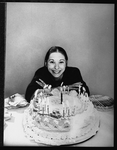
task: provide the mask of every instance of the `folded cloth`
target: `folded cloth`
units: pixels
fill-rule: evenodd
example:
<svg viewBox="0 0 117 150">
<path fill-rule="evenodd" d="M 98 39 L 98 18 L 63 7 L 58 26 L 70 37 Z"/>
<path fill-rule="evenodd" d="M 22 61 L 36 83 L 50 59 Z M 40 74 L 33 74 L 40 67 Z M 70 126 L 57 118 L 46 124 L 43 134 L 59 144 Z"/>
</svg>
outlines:
<svg viewBox="0 0 117 150">
<path fill-rule="evenodd" d="M 101 111 L 104 111 L 109 110 L 113 108 L 114 108 L 114 99 L 108 96 L 98 95 L 91 95 L 89 98 L 92 102 L 93 103 L 95 108 Z"/>
<path fill-rule="evenodd" d="M 7 110 L 9 109 L 5 108 L 4 109 L 4 121 L 10 120 L 12 117 L 12 113 Z"/>
<path fill-rule="evenodd" d="M 24 107 L 28 105 L 29 104 L 26 100 L 23 95 L 17 93 L 7 98 L 5 98 L 5 103 L 4 107 L 8 109 L 19 108 L 20 107 Z"/>
<path fill-rule="evenodd" d="M 6 121 L 10 120 L 12 117 L 12 113 L 7 110 L 9 109 L 5 108 L 4 109 L 4 129 L 5 129 L 7 125 Z"/>
</svg>

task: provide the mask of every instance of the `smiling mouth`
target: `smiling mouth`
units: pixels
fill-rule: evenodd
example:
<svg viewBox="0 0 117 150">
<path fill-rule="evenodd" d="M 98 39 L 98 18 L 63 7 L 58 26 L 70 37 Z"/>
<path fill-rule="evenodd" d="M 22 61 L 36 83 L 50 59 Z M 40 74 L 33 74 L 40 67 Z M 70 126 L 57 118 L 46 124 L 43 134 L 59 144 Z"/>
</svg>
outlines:
<svg viewBox="0 0 117 150">
<path fill-rule="evenodd" d="M 55 74 L 59 74 L 61 71 L 62 70 L 57 71 L 59 70 L 53 70 L 51 71 Z"/>
</svg>

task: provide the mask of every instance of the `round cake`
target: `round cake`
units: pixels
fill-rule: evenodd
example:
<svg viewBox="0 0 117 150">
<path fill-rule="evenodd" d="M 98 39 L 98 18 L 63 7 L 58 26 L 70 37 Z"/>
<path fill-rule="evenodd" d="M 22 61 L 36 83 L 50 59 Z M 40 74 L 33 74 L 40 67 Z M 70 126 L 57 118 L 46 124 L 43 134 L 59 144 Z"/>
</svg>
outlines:
<svg viewBox="0 0 117 150">
<path fill-rule="evenodd" d="M 24 111 L 23 124 L 24 131 L 27 137 L 36 142 L 51 145 L 66 145 L 78 143 L 84 141 L 88 139 L 96 134 L 99 128 L 99 117 L 98 112 L 94 107 L 93 103 L 89 100 L 88 94 L 86 92 L 85 88 L 83 87 L 82 93 L 79 87 L 77 90 L 74 88 L 68 89 L 70 88 L 59 87 L 61 88 L 55 88 L 50 91 L 49 91 L 45 89 L 40 89 L 36 90 L 32 99 L 27 109 Z"/>
</svg>

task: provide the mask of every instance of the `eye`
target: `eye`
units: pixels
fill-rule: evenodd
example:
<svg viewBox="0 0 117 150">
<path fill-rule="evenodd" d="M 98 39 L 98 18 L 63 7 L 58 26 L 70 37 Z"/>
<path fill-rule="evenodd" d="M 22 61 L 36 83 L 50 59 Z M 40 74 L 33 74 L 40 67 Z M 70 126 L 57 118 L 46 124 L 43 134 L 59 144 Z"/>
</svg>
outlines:
<svg viewBox="0 0 117 150">
<path fill-rule="evenodd" d="M 55 62 L 53 60 L 49 60 L 49 63 L 53 64 Z"/>
<path fill-rule="evenodd" d="M 60 62 L 58 63 L 63 64 L 65 62 Z"/>
<path fill-rule="evenodd" d="M 62 64 L 65 63 L 65 62 L 66 61 L 62 60 L 58 63 Z"/>
</svg>

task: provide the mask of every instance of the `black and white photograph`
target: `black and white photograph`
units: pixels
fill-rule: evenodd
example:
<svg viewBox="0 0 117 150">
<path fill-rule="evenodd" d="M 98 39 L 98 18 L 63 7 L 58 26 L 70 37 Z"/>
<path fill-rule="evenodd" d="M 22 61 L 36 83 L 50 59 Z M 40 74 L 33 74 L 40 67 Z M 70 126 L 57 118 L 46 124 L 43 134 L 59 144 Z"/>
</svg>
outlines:
<svg viewBox="0 0 117 150">
<path fill-rule="evenodd" d="M 3 146 L 25 146 L 46 147 L 55 146 L 78 147 L 114 147 L 114 28 L 115 24 L 114 19 L 114 13 L 115 5 L 112 3 L 81 3 L 27 2 L 7 2 L 5 5 L 5 35 L 4 88 L 4 105 L 3 128 Z"/>
</svg>

